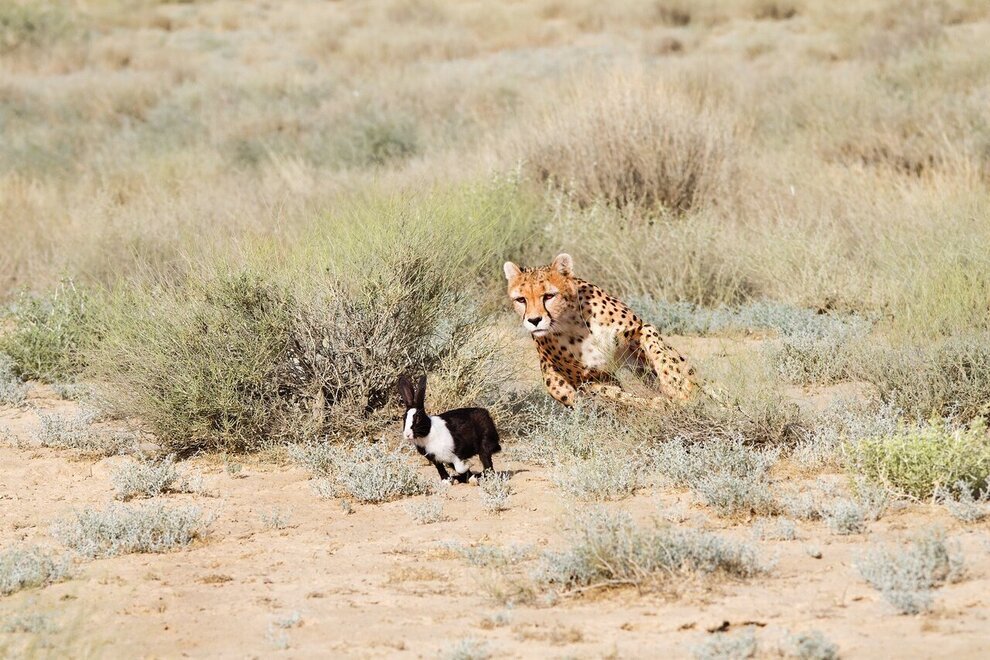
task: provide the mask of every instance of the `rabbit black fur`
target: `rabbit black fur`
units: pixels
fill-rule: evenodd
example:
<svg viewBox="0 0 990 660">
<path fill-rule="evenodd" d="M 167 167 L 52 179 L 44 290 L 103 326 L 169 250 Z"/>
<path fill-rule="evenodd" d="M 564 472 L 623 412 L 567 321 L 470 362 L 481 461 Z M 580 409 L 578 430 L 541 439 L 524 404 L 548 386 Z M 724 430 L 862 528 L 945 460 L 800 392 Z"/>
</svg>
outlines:
<svg viewBox="0 0 990 660">
<path fill-rule="evenodd" d="M 420 454 L 425 456 L 436 468 L 442 480 L 451 480 L 444 464 L 452 465 L 455 472 L 454 479 L 462 483 L 477 475 L 471 473 L 466 462 L 475 455 L 479 456 L 485 474 L 493 470 L 492 455 L 501 450 L 497 429 L 488 411 L 483 408 L 459 408 L 433 416 L 425 412 L 426 375 L 421 377 L 417 387 L 404 375 L 399 378 L 398 387 L 401 398 L 407 409 L 404 419 L 404 438 L 414 444 Z"/>
</svg>

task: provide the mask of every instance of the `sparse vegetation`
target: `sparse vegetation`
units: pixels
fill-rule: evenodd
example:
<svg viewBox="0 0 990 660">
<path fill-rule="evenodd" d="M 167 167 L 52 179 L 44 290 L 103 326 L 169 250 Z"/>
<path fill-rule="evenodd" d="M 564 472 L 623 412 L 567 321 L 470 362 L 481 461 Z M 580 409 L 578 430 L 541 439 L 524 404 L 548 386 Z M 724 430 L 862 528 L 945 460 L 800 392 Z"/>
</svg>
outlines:
<svg viewBox="0 0 990 660">
<path fill-rule="evenodd" d="M 137 506 L 114 504 L 102 510 L 84 509 L 54 523 L 52 527 L 52 535 L 63 544 L 85 556 L 96 558 L 131 553 L 159 553 L 185 546 L 207 535 L 211 519 L 195 506 L 167 506 L 159 501 Z"/>
<path fill-rule="evenodd" d="M 12 361 L 4 354 L 0 352 L 0 405 L 13 406 L 20 405 L 24 400 L 30 387 L 21 381 L 19 377 L 14 373 L 12 366 Z"/>
<path fill-rule="evenodd" d="M 746 578 L 766 572 L 770 566 L 755 546 L 696 531 L 661 527 L 643 528 L 636 526 L 628 515 L 603 509 L 592 509 L 577 515 L 572 524 L 572 538 L 569 547 L 562 551 L 544 553 L 538 575 L 548 586 L 565 591 L 625 586 L 633 586 L 643 589 L 653 588 L 676 575 L 723 573 L 732 577 Z"/>
<path fill-rule="evenodd" d="M 69 572 L 71 565 L 67 558 L 54 556 L 49 552 L 37 547 L 24 545 L 6 548 L 0 551 L 0 595 L 5 596 L 23 589 L 37 587 L 57 582 L 66 577 Z"/>
<path fill-rule="evenodd" d="M 816 630 L 812 630 L 790 635 L 784 640 L 783 651 L 786 656 L 803 660 L 835 660 L 839 658 L 838 646 L 826 638 L 824 634 Z"/>
<path fill-rule="evenodd" d="M 99 456 L 108 456 L 132 452 L 137 446 L 137 436 L 129 432 L 117 430 L 96 428 L 93 424 L 95 413 L 91 411 L 84 411 L 72 417 L 58 415 L 39 414 L 40 426 L 38 435 L 41 446 L 62 449 L 68 449 Z"/>
<path fill-rule="evenodd" d="M 574 498 L 585 501 L 602 501 L 620 499 L 631 495 L 639 485 L 641 467 L 634 456 L 609 449 L 597 449 L 586 458 L 573 457 L 553 469 L 551 473 L 551 478 L 555 486 Z"/>
<path fill-rule="evenodd" d="M 417 502 L 411 502 L 406 505 L 406 509 L 413 520 L 420 524 L 432 524 L 444 520 L 444 498 L 440 495 L 434 495 Z"/>
<path fill-rule="evenodd" d="M 509 509 L 509 500 L 513 491 L 510 481 L 510 475 L 506 473 L 493 472 L 482 476 L 479 483 L 482 506 L 491 513 L 495 513 Z"/>
<path fill-rule="evenodd" d="M 708 636 L 704 642 L 696 646 L 693 650 L 694 657 L 698 660 L 742 660 L 753 657 L 757 650 L 757 643 L 753 627 L 749 626 L 746 630 L 736 633 L 719 632 Z"/>
<path fill-rule="evenodd" d="M 272 507 L 259 514 L 259 519 L 266 528 L 274 530 L 282 530 L 287 528 L 291 521 L 291 516 L 289 512 L 278 507 Z"/>
<path fill-rule="evenodd" d="M 898 549 L 875 548 L 859 559 L 857 567 L 862 577 L 902 614 L 914 614 L 928 610 L 932 606 L 934 589 L 944 584 L 959 581 L 964 575 L 963 558 L 957 545 L 947 540 L 940 530 L 930 530 L 912 539 L 907 547 Z"/>
<path fill-rule="evenodd" d="M 199 492 L 203 490 L 202 476 L 197 473 L 184 474 L 176 465 L 174 454 L 156 459 L 148 456 L 141 456 L 120 466 L 112 472 L 111 479 L 118 499 L 127 500 L 138 497 L 150 498 L 169 492 L 188 493 Z"/>
<path fill-rule="evenodd" d="M 297 460 L 310 468 L 317 480 L 319 496 L 330 499 L 345 496 L 367 503 L 379 503 L 428 492 L 429 485 L 411 465 L 405 453 L 378 445 L 360 445 L 350 448 L 326 444 L 315 444 L 295 449 L 294 454 Z"/>
</svg>

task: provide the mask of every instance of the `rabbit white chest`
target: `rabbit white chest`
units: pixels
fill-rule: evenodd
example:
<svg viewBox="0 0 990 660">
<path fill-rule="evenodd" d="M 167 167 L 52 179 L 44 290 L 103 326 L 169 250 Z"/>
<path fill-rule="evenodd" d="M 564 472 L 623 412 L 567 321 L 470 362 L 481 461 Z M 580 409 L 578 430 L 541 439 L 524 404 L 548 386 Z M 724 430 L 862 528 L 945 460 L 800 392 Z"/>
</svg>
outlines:
<svg viewBox="0 0 990 660">
<path fill-rule="evenodd" d="M 449 464 L 460 464 L 461 460 L 455 455 L 455 443 L 446 423 L 441 417 L 430 415 L 430 431 L 427 436 L 414 438 L 411 426 L 416 409 L 410 409 L 407 413 L 405 432 L 405 437 L 410 440 L 416 445 L 423 448 L 428 456 L 432 456 L 435 460 Z"/>
</svg>

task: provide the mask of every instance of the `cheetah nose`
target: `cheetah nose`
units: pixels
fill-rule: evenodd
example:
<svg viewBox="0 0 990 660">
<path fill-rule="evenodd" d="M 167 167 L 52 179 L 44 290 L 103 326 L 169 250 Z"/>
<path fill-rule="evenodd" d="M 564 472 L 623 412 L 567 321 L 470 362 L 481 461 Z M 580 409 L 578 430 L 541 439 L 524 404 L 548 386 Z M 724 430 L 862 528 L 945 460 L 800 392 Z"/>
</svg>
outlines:
<svg viewBox="0 0 990 660">
<path fill-rule="evenodd" d="M 542 320 L 542 317 L 534 317 L 527 319 L 528 324 L 529 323 L 535 327 L 539 325 Z"/>
</svg>

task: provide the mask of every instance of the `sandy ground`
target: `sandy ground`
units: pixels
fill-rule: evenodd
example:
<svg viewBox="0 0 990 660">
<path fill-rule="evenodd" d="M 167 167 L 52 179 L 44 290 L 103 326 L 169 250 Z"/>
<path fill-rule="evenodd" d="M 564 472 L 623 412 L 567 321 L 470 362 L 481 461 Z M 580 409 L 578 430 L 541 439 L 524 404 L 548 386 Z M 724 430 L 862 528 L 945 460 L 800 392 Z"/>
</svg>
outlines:
<svg viewBox="0 0 990 660">
<path fill-rule="evenodd" d="M 988 657 L 990 653 L 990 524 L 962 525 L 935 506 L 913 504 L 889 513 L 864 535 L 834 536 L 823 523 L 799 523 L 797 540 L 758 542 L 777 563 L 770 575 L 748 581 L 728 580 L 686 583 L 663 595 L 621 590 L 562 600 L 552 606 L 518 606 L 508 609 L 494 601 L 484 587 L 488 572 L 439 547 L 442 542 L 533 545 L 537 550 L 560 546 L 571 502 L 551 486 L 543 469 L 503 460 L 497 468 L 514 470 L 511 509 L 496 516 L 483 511 L 476 486 L 458 485 L 449 491 L 443 523 L 416 525 L 405 507 L 413 499 L 380 505 L 356 505 L 349 515 L 337 502 L 318 499 L 303 469 L 245 459 L 242 473 L 232 476 L 216 458 L 195 458 L 183 465 L 202 472 L 213 495 L 168 495 L 169 502 L 194 502 L 217 515 L 209 537 L 184 550 L 161 555 L 139 554 L 79 563 L 69 581 L 0 598 L 0 623 L 15 612 L 49 612 L 58 629 L 37 638 L 25 633 L 0 634 L 0 648 L 15 655 L 101 657 L 438 657 L 467 637 L 483 641 L 493 657 L 682 657 L 725 625 L 732 632 L 754 624 L 761 656 L 776 656 L 779 642 L 790 632 L 818 629 L 839 646 L 843 657 Z M 104 506 L 114 500 L 109 472 L 127 456 L 96 460 L 35 446 L 39 412 L 73 413 L 78 404 L 56 400 L 47 388 L 37 387 L 25 406 L 0 410 L 0 549 L 22 541 L 58 548 L 49 531 L 53 521 L 78 508 Z M 968 579 L 938 590 L 934 612 L 917 616 L 900 616 L 859 577 L 853 562 L 872 542 L 902 540 L 912 531 L 938 524 L 960 543 L 967 561 Z M 697 526 L 751 539 L 752 521 L 725 522 L 713 516 L 683 491 L 656 489 L 614 504 L 641 518 L 665 514 L 677 524 Z M 287 529 L 271 529 L 262 518 L 275 507 L 289 516 Z M 285 630 L 274 624 L 297 613 L 300 622 Z M 819 546 L 822 558 L 812 558 L 808 547 Z M 424 464 L 423 475 L 436 475 Z"/>
</svg>

